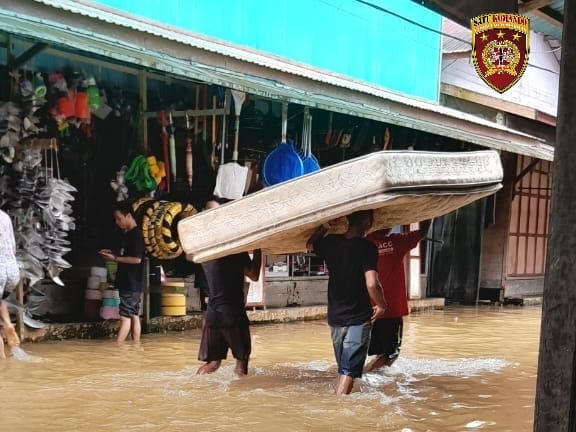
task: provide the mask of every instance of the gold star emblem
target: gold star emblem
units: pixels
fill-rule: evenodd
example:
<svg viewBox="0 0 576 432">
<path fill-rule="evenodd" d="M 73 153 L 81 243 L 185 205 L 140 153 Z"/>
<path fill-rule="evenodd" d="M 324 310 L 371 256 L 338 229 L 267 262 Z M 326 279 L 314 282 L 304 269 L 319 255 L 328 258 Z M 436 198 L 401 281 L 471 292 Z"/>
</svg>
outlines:
<svg viewBox="0 0 576 432">
<path fill-rule="evenodd" d="M 505 34 L 500 30 L 497 34 L 498 38 L 503 38 Z"/>
<path fill-rule="evenodd" d="M 521 35 L 520 35 L 517 33 L 516 32 L 513 36 L 513 39 L 516 41 L 520 39 Z"/>
<path fill-rule="evenodd" d="M 482 41 L 484 41 L 484 42 L 488 40 L 488 37 L 486 33 L 483 33 L 481 37 Z"/>
</svg>

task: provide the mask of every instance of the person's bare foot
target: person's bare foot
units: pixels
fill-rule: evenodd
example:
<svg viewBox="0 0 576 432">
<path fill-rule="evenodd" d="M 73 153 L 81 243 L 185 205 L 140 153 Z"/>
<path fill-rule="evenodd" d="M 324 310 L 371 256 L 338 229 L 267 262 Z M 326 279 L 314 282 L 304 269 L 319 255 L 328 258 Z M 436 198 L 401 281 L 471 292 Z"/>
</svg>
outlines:
<svg viewBox="0 0 576 432">
<path fill-rule="evenodd" d="M 237 376 L 242 377 L 247 376 L 248 374 L 248 360 L 238 360 L 237 359 L 236 364 L 234 371 Z"/>
<path fill-rule="evenodd" d="M 221 361 L 211 361 L 213 362 L 208 362 L 200 367 L 197 371 L 197 374 L 201 375 L 208 374 L 215 372 L 220 366 Z"/>
<path fill-rule="evenodd" d="M 7 326 L 9 327 L 5 327 L 5 332 L 8 345 L 10 348 L 15 347 L 20 345 L 20 340 L 14 326 Z"/>
</svg>

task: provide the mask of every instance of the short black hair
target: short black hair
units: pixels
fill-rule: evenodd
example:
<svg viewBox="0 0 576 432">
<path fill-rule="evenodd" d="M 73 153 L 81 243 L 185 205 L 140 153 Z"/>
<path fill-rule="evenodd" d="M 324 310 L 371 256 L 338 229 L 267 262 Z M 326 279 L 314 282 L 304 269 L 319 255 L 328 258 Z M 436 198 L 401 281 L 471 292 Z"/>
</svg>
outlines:
<svg viewBox="0 0 576 432">
<path fill-rule="evenodd" d="M 224 204 L 233 201 L 232 199 L 224 198 L 220 197 L 216 195 L 211 195 L 207 202 L 210 201 L 214 201 L 218 203 L 219 204 Z"/>
<path fill-rule="evenodd" d="M 364 220 L 364 219 L 369 218 L 373 219 L 373 210 L 361 210 L 347 215 L 347 217 L 349 225 L 354 226 L 361 226 Z"/>
<path fill-rule="evenodd" d="M 114 205 L 113 209 L 113 213 L 115 212 L 119 212 L 124 215 L 128 215 L 129 214 L 133 216 L 134 216 L 134 214 L 132 206 L 128 201 L 119 201 Z"/>
</svg>

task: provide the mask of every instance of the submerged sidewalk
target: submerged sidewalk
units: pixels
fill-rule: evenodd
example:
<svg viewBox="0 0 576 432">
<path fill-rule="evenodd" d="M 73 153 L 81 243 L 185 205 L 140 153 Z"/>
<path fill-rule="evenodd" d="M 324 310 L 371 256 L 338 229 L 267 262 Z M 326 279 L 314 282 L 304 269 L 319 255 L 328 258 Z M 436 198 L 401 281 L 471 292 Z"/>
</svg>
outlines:
<svg viewBox="0 0 576 432">
<path fill-rule="evenodd" d="M 88 339 L 111 338 L 116 335 L 119 325 L 119 321 L 108 321 L 83 322 L 75 323 L 61 323 L 47 324 L 43 329 L 34 329 L 26 328 L 24 332 L 24 342 L 37 342 L 72 339 Z M 326 319 L 327 307 L 323 305 L 317 306 L 306 306 L 266 309 L 249 310 L 248 314 L 251 324 L 278 323 Z M 194 314 L 178 317 L 153 317 L 149 323 L 149 333 L 156 333 L 179 332 L 201 328 L 201 316 L 199 312 Z M 411 312 L 439 309 L 444 309 L 444 298 L 428 298 L 417 300 L 410 300 Z"/>
</svg>

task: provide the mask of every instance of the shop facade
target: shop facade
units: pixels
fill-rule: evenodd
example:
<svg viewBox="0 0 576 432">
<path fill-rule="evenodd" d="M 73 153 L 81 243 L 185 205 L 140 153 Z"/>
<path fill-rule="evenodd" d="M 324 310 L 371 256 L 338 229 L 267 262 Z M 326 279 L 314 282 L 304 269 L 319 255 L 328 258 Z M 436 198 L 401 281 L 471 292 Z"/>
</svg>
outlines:
<svg viewBox="0 0 576 432">
<path fill-rule="evenodd" d="M 434 104 L 434 91 L 428 99 L 384 89 L 382 83 L 356 79 L 261 52 L 146 21 L 102 7 L 64 2 L 36 1 L 10 1 L 0 10 L 6 31 L 4 35 L 6 71 L 41 72 L 50 92 L 57 79 L 50 76 L 71 68 L 85 79 L 93 78 L 106 105 L 96 106 L 88 121 L 68 122 L 67 128 L 47 128 L 46 135 L 59 139 L 58 153 L 48 147 L 60 160 L 64 175 L 79 190 L 73 205 L 79 229 L 71 234 L 70 268 L 62 273 L 66 288 L 47 282 L 43 295 L 51 300 L 44 305 L 52 315 L 78 319 L 73 312 L 81 309 L 89 267 L 99 264 L 93 252 L 114 236 L 109 210 L 122 191 L 122 166 L 130 167 L 137 157 L 153 157 L 172 166 L 156 186 L 127 184 L 128 197 L 180 203 L 179 214 L 198 210 L 213 190 L 217 166 L 231 157 L 235 135 L 235 105 L 230 90 L 240 91 L 247 96 L 240 110 L 239 161 L 254 168 L 255 180 L 246 191 L 258 189 L 258 165 L 281 138 L 282 108 L 287 105 L 287 134 L 298 142 L 302 140 L 304 107 L 313 114 L 312 147 L 322 167 L 379 149 L 465 150 L 485 146 L 503 150 L 511 148 L 530 157 L 551 151 L 539 138 Z M 270 307 L 324 303 L 327 277 L 324 263 L 311 255 L 266 256 L 262 295 L 253 297 L 251 305 Z M 170 249 L 169 241 L 153 235 L 150 246 L 151 268 L 160 262 L 169 276 L 182 278 L 191 272 L 189 263 Z M 415 254 L 410 291 L 412 298 L 425 296 L 419 280 L 428 271 Z M 170 144 L 170 134 L 174 139 L 175 162 L 170 164 L 170 154 L 164 152 L 166 143 Z M 194 155 L 191 174 L 185 157 L 189 141 Z M 154 256 L 157 244 L 163 244 L 160 255 Z M 146 216 L 152 202 L 141 208 Z M 9 84 L 8 92 L 20 88 Z"/>
</svg>

